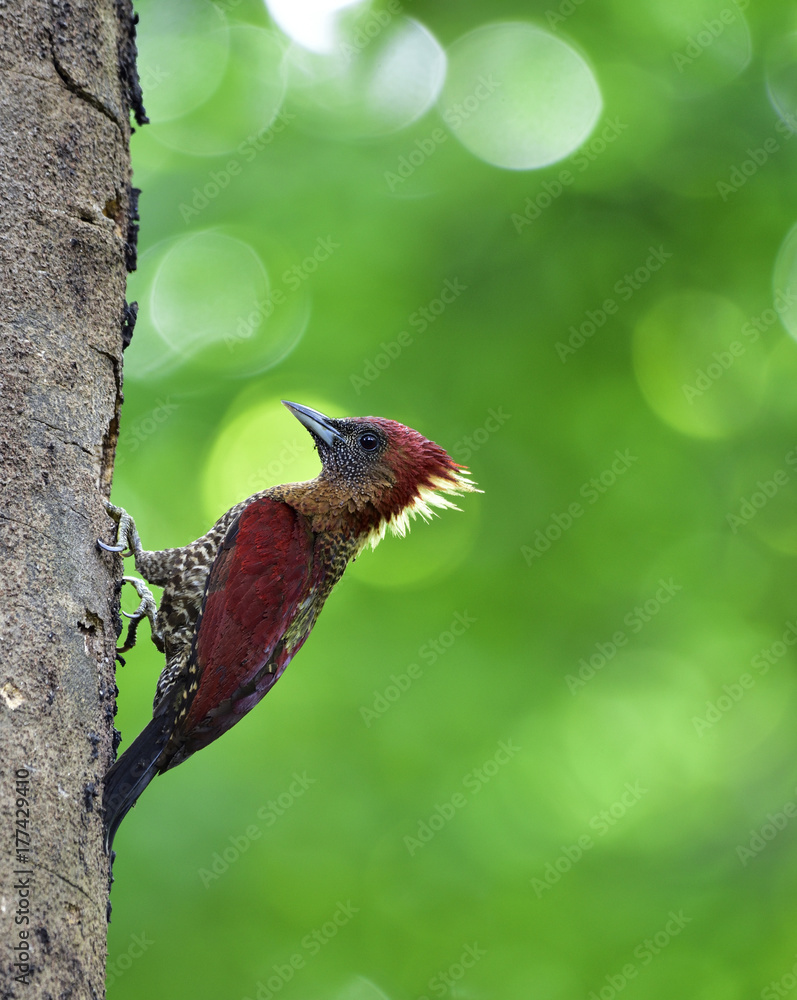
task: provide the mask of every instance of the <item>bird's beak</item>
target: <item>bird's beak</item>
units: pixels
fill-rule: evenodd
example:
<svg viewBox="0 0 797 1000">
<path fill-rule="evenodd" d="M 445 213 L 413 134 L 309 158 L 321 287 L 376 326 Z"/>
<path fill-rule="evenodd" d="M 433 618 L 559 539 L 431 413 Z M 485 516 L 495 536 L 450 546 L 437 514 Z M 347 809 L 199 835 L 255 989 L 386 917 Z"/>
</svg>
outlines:
<svg viewBox="0 0 797 1000">
<path fill-rule="evenodd" d="M 335 440 L 343 440 L 343 436 L 337 429 L 334 421 L 321 413 L 308 407 L 296 403 L 283 400 L 283 403 L 293 414 L 314 436 L 330 447 Z"/>
</svg>

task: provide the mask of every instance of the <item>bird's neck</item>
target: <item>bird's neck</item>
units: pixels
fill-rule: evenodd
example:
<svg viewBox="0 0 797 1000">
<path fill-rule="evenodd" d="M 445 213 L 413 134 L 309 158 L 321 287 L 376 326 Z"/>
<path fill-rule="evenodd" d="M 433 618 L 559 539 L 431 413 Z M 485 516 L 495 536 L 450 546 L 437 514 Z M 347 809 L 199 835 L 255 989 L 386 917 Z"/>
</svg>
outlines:
<svg viewBox="0 0 797 1000">
<path fill-rule="evenodd" d="M 269 494 L 291 505 L 308 519 L 312 531 L 317 534 L 329 533 L 358 539 L 362 537 L 363 543 L 375 532 L 379 532 L 383 522 L 387 523 L 392 513 L 381 509 L 377 498 L 366 489 L 355 490 L 346 484 L 341 484 L 322 475 L 308 482 L 288 484 L 271 488 Z"/>
</svg>

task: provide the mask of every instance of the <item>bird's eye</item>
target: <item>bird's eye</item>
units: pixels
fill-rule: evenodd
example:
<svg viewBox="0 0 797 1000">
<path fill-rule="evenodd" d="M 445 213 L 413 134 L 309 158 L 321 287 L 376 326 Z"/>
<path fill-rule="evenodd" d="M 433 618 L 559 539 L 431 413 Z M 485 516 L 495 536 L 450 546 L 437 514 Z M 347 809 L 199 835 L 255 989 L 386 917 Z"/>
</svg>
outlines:
<svg viewBox="0 0 797 1000">
<path fill-rule="evenodd" d="M 375 434 L 371 433 L 364 433 L 359 438 L 359 443 L 362 449 L 367 452 L 373 452 L 379 447 L 379 440 Z"/>
</svg>

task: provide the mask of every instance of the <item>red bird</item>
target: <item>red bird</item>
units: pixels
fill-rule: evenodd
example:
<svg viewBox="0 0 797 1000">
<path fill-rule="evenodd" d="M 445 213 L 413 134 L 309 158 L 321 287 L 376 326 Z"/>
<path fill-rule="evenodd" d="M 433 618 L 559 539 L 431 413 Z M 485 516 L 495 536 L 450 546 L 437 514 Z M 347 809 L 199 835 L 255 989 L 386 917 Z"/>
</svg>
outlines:
<svg viewBox="0 0 797 1000">
<path fill-rule="evenodd" d="M 309 635 L 325 601 L 347 566 L 369 542 L 374 548 L 388 528 L 400 535 L 406 534 L 411 516 L 431 517 L 431 507 L 455 507 L 444 495 L 475 490 L 465 468 L 455 463 L 443 449 L 406 426 L 381 418 L 332 419 L 307 407 L 285 401 L 287 407 L 313 435 L 323 468 L 313 481 L 272 487 L 243 501 L 224 514 L 206 535 L 185 547 L 153 552 L 143 550 L 133 521 L 125 511 L 108 503 L 109 514 L 118 521 L 117 544 L 101 548 L 135 556 L 136 569 L 147 581 L 165 588 L 159 610 L 143 581 L 130 579 L 141 598 L 123 651 L 134 644 L 136 624 L 146 615 L 151 621 L 153 641 L 166 656 L 166 666 L 158 682 L 152 721 L 106 774 L 103 801 L 106 849 L 110 850 L 118 825 L 154 776 L 177 765 L 222 735 L 265 696 Z"/>
</svg>

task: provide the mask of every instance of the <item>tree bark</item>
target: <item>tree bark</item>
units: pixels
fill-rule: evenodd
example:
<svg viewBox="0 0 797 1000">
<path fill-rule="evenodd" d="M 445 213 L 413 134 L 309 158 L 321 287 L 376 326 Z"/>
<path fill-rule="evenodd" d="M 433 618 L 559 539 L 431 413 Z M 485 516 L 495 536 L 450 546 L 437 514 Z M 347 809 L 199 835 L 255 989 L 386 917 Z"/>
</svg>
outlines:
<svg viewBox="0 0 797 1000">
<path fill-rule="evenodd" d="M 135 207 L 130 185 L 129 140 L 131 103 L 143 119 L 134 70 L 134 30 L 130 0 L 0 0 L 0 821 L 0 995 L 4 998 L 104 997 L 109 860 L 103 853 L 99 808 L 102 779 L 113 754 L 114 661 L 118 622 L 119 557 L 98 553 L 94 540 L 113 536 L 102 500 L 109 494 L 121 401 L 122 351 L 129 313 L 124 302 L 126 271 L 134 265 Z"/>
</svg>

